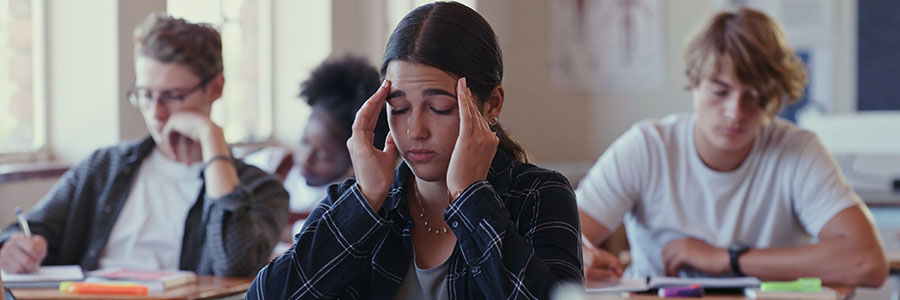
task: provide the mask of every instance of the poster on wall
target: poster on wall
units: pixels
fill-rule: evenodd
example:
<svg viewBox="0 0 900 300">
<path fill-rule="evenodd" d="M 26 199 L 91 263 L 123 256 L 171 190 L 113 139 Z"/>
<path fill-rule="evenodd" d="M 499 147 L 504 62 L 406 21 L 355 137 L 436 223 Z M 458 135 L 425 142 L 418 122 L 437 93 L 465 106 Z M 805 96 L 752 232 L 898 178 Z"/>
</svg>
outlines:
<svg viewBox="0 0 900 300">
<path fill-rule="evenodd" d="M 602 91 L 626 91 L 659 89 L 663 87 L 665 80 L 664 26 L 665 22 L 665 13 L 662 0 L 563 0 L 548 2 L 550 13 L 549 47 L 552 87 L 561 90 Z"/>
</svg>

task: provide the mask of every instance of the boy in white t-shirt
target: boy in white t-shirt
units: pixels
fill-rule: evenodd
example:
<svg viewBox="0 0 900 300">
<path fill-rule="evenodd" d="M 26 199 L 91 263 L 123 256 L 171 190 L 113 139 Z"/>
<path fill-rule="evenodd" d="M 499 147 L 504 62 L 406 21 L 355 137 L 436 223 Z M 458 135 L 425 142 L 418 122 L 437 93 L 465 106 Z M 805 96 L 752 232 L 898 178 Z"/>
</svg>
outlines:
<svg viewBox="0 0 900 300">
<path fill-rule="evenodd" d="M 719 13 L 689 45 L 686 56 L 689 85 L 693 95 L 695 111 L 638 123 L 617 140 L 600 158 L 576 190 L 584 239 L 585 278 L 589 280 L 623 276 L 621 263 L 612 255 L 595 247 L 624 221 L 632 253 L 632 263 L 624 275 L 631 277 L 664 275 L 675 276 L 754 276 L 766 280 L 788 280 L 800 277 L 819 277 L 828 284 L 879 286 L 885 280 L 887 269 L 882 242 L 876 233 L 870 212 L 843 177 L 835 162 L 814 134 L 774 116 L 788 100 L 800 98 L 807 80 L 803 65 L 788 46 L 778 25 L 763 13 L 747 8 L 734 13 Z"/>
</svg>

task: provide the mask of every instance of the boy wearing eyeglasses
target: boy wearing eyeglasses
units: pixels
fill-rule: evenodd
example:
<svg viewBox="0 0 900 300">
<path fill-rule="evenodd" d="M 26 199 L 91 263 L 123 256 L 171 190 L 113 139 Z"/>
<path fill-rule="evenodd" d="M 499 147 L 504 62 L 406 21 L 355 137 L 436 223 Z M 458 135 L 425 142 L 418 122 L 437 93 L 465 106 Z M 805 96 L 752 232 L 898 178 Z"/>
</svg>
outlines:
<svg viewBox="0 0 900 300">
<path fill-rule="evenodd" d="M 98 150 L 64 175 L 47 196 L 31 210 L 27 217 L 33 235 L 26 237 L 15 223 L 0 233 L 0 268 L 7 272 L 20 273 L 34 272 L 39 265 L 79 264 L 86 270 L 118 267 L 141 270 L 190 270 L 198 273 L 228 276 L 252 276 L 266 263 L 287 219 L 288 195 L 276 177 L 232 158 L 221 128 L 210 119 L 211 105 L 221 96 L 224 85 L 221 38 L 216 30 L 205 24 L 195 24 L 163 14 L 152 14 L 135 31 L 135 82 L 128 94 L 128 101 L 140 110 L 150 134 L 145 138 Z"/>
</svg>

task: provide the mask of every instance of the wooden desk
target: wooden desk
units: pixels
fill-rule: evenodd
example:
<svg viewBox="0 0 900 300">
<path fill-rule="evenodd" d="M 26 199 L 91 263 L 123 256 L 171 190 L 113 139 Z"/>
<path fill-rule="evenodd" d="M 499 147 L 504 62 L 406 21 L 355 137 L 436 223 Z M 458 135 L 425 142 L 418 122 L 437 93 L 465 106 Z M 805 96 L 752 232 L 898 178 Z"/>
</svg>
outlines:
<svg viewBox="0 0 900 300">
<path fill-rule="evenodd" d="M 670 299 L 668 298 L 662 298 L 653 294 L 636 294 L 632 293 L 627 297 L 621 297 L 606 295 L 588 295 L 586 299 L 601 299 L 605 300 L 620 299 L 653 300 L 660 299 Z M 855 289 L 854 287 L 838 286 L 829 286 L 829 288 L 836 290 L 839 294 L 839 299 L 851 299 Z M 710 295 L 700 298 L 690 298 L 693 299 L 725 300 L 750 299 L 740 295 L 728 295 L 724 294 L 720 295 L 715 295 Z"/>
<path fill-rule="evenodd" d="M 38 299 L 174 299 L 214 299 L 237 295 L 244 293 L 248 290 L 252 282 L 253 278 L 231 278 L 211 276 L 198 276 L 197 282 L 173 288 L 163 292 L 150 293 L 146 296 L 125 296 L 113 295 L 109 296 L 99 295 L 85 295 L 63 294 L 57 289 L 31 289 L 25 288 L 11 289 L 14 296 L 19 300 Z"/>
</svg>

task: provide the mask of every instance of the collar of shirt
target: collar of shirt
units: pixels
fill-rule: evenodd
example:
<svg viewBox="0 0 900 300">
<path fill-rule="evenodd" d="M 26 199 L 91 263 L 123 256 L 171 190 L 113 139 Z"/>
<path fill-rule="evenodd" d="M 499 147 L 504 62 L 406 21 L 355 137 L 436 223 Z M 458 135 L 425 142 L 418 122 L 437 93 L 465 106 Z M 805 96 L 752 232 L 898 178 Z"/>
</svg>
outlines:
<svg viewBox="0 0 900 300">
<path fill-rule="evenodd" d="M 400 224 L 407 224 L 403 228 L 408 228 L 413 225 L 413 221 L 410 215 L 407 202 L 407 192 L 409 189 L 408 178 L 413 175 L 411 169 L 404 161 L 396 170 L 392 186 L 387 198 L 383 206 L 388 216 L 395 216 L 394 221 Z M 486 179 L 493 187 L 496 192 L 500 195 L 504 195 L 508 192 L 511 180 L 513 161 L 510 160 L 508 155 L 498 148 L 495 153 Z"/>
</svg>

